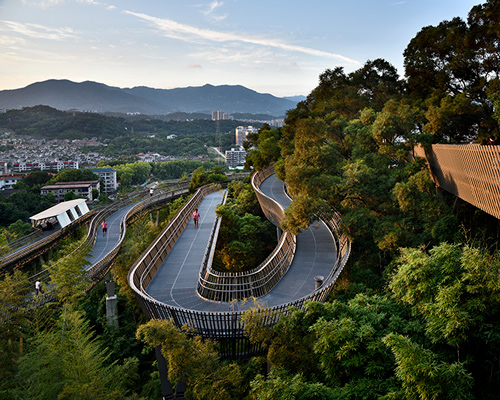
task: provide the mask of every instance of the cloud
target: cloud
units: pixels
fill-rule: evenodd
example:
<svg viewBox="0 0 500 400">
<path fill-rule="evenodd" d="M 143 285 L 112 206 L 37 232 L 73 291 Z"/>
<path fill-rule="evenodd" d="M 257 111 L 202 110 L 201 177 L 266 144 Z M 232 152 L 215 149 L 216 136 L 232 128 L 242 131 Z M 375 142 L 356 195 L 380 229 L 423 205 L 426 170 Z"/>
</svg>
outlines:
<svg viewBox="0 0 500 400">
<path fill-rule="evenodd" d="M 222 7 L 223 3 L 223 1 L 219 2 L 216 0 L 212 1 L 208 6 L 208 9 L 204 11 L 203 12 L 204 15 L 217 22 L 221 21 L 227 18 L 228 14 L 220 15 L 216 15 L 215 12 L 218 8 Z"/>
<path fill-rule="evenodd" d="M 38 7 L 39 8 L 46 9 L 50 7 L 56 6 L 65 2 L 65 0 L 21 0 L 23 4 L 30 6 Z"/>
<path fill-rule="evenodd" d="M 348 64 L 360 65 L 361 64 L 357 61 L 341 55 L 311 48 L 289 44 L 277 39 L 244 35 L 228 32 L 224 32 L 207 29 L 198 28 L 194 26 L 179 23 L 172 20 L 158 18 L 141 13 L 137 13 L 130 11 L 123 11 L 128 14 L 147 21 L 153 24 L 164 36 L 189 42 L 199 43 L 200 39 L 215 42 L 239 42 L 263 46 L 270 47 L 292 52 L 297 52 L 314 56 L 330 58 L 336 59 Z"/>
<path fill-rule="evenodd" d="M 187 66 L 189 67 L 187 68 L 194 69 L 202 69 L 202 66 L 199 64 L 191 64 Z"/>
<path fill-rule="evenodd" d="M 14 32 L 26 36 L 34 38 L 39 38 L 53 40 L 62 40 L 75 37 L 73 30 L 69 27 L 56 28 L 48 27 L 42 25 L 30 23 L 22 23 L 11 21 L 7 21 L 3 20 L 5 21 L 0 21 L 5 27 L 0 26 L 0 30 Z"/>
<path fill-rule="evenodd" d="M 219 2 L 215 0 L 209 5 L 209 9 L 204 13 L 206 14 L 210 14 L 214 12 L 215 10 L 223 5 L 223 2 Z"/>
<path fill-rule="evenodd" d="M 210 51 L 209 49 L 205 49 L 198 52 L 193 52 L 188 55 L 193 59 L 202 59 L 208 62 L 217 63 L 221 63 L 225 62 L 230 63 L 237 63 L 242 65 L 271 64 L 281 63 L 287 57 L 281 56 L 275 57 L 277 52 L 269 48 L 256 48 L 249 51 L 241 51 L 241 49 L 235 48 L 221 48 L 216 51 Z"/>
<path fill-rule="evenodd" d="M 57 6 L 69 2 L 75 2 L 85 4 L 100 6 L 104 6 L 106 9 L 111 10 L 115 9 L 117 7 L 95 0 L 74 0 L 70 1 L 66 0 L 21 0 L 24 5 L 26 5 L 44 9 Z"/>
<path fill-rule="evenodd" d="M 5 46 L 11 47 L 25 44 L 25 40 L 21 38 L 17 37 L 13 37 L 12 35 L 0 35 L 0 45 Z"/>
</svg>

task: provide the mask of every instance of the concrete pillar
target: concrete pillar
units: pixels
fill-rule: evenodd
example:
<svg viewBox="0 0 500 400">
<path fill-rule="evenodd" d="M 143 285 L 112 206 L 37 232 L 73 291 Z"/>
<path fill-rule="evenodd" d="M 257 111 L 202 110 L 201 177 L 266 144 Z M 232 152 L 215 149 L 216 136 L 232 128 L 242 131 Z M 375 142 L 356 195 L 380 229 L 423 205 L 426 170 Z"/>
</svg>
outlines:
<svg viewBox="0 0 500 400">
<path fill-rule="evenodd" d="M 323 285 L 324 277 L 318 275 L 314 277 L 315 283 L 315 290 L 318 290 Z"/>
<path fill-rule="evenodd" d="M 157 360 L 160 378 L 161 387 L 162 391 L 162 397 L 164 400 L 169 399 L 175 399 L 175 393 L 173 388 L 168 378 L 168 368 L 164 357 L 161 352 L 161 346 L 155 346 L 155 352 Z"/>
<path fill-rule="evenodd" d="M 156 220 L 156 226 L 159 226 L 160 214 L 160 210 L 157 211 Z"/>
<path fill-rule="evenodd" d="M 114 296 L 108 297 L 106 299 L 106 313 L 107 321 L 108 325 L 116 327 L 118 327 L 119 322 L 118 320 L 117 301 L 117 297 L 115 294 Z"/>
<path fill-rule="evenodd" d="M 105 277 L 106 289 L 107 294 L 106 303 L 106 313 L 107 321 L 108 325 L 118 327 L 119 322 L 118 319 L 117 301 L 117 297 L 115 293 L 115 282 L 111 278 L 110 274 L 108 272 Z"/>
</svg>

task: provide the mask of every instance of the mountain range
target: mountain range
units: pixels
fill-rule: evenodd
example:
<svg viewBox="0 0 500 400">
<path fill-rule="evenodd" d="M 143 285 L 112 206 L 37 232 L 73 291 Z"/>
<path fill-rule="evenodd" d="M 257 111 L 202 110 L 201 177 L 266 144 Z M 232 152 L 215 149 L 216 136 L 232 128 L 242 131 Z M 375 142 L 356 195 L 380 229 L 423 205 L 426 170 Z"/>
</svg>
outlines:
<svg viewBox="0 0 500 400">
<path fill-rule="evenodd" d="M 286 98 L 281 98 L 268 94 L 259 93 L 240 85 L 225 85 L 215 86 L 207 84 L 200 87 L 192 87 L 169 89 L 156 89 L 142 86 L 130 88 L 121 88 L 108 86 L 104 84 L 90 81 L 78 83 L 67 80 L 47 80 L 29 85 L 19 89 L 0 91 L 0 109 L 17 109 L 39 105 L 46 105 L 61 110 L 71 110 L 101 112 L 137 113 L 151 115 L 162 115 L 176 112 L 197 113 L 210 113 L 214 110 L 222 110 L 228 113 L 241 113 L 266 114 L 277 117 L 284 116 L 287 110 L 295 108 L 297 103 L 305 97 L 297 96 Z"/>
</svg>

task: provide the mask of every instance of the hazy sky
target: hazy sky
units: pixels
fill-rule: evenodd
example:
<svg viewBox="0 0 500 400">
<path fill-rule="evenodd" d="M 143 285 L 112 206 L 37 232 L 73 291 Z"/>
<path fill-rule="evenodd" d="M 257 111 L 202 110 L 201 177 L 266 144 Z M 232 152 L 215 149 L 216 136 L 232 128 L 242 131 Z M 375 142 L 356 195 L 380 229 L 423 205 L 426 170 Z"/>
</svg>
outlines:
<svg viewBox="0 0 500 400">
<path fill-rule="evenodd" d="M 78 82 L 89 80 L 120 87 L 146 86 L 160 88 L 230 84 L 240 84 L 254 90 L 279 96 L 306 95 L 317 85 L 319 74 L 329 67 L 344 66 L 346 73 L 357 69 L 368 60 L 383 58 L 391 63 L 403 74 L 403 50 L 421 28 L 458 16 L 465 19 L 472 6 L 483 2 L 476 0 L 214 0 L 0 0 L 0 90 L 20 88 L 34 82 L 50 79 L 68 79 Z"/>
</svg>

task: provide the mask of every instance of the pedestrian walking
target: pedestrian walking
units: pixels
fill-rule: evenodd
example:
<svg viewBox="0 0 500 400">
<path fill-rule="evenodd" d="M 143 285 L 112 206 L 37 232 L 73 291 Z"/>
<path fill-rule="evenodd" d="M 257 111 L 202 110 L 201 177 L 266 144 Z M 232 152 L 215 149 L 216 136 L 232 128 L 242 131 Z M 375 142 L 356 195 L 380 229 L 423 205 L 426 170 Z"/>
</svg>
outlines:
<svg viewBox="0 0 500 400">
<path fill-rule="evenodd" d="M 149 192 L 150 196 L 151 197 L 152 197 L 154 192 L 154 188 L 150 188 Z"/>
<path fill-rule="evenodd" d="M 198 222 L 200 218 L 200 213 L 199 215 L 198 209 L 195 209 L 194 213 L 193 211 L 193 217 L 195 228 L 198 228 Z"/>
<path fill-rule="evenodd" d="M 41 285 L 41 281 L 37 279 L 35 283 L 35 291 L 37 296 L 39 293 L 43 293 L 43 291 Z"/>
<path fill-rule="evenodd" d="M 104 220 L 102 223 L 102 227 L 103 237 L 106 236 L 107 230 L 108 225 L 106 221 Z"/>
</svg>

